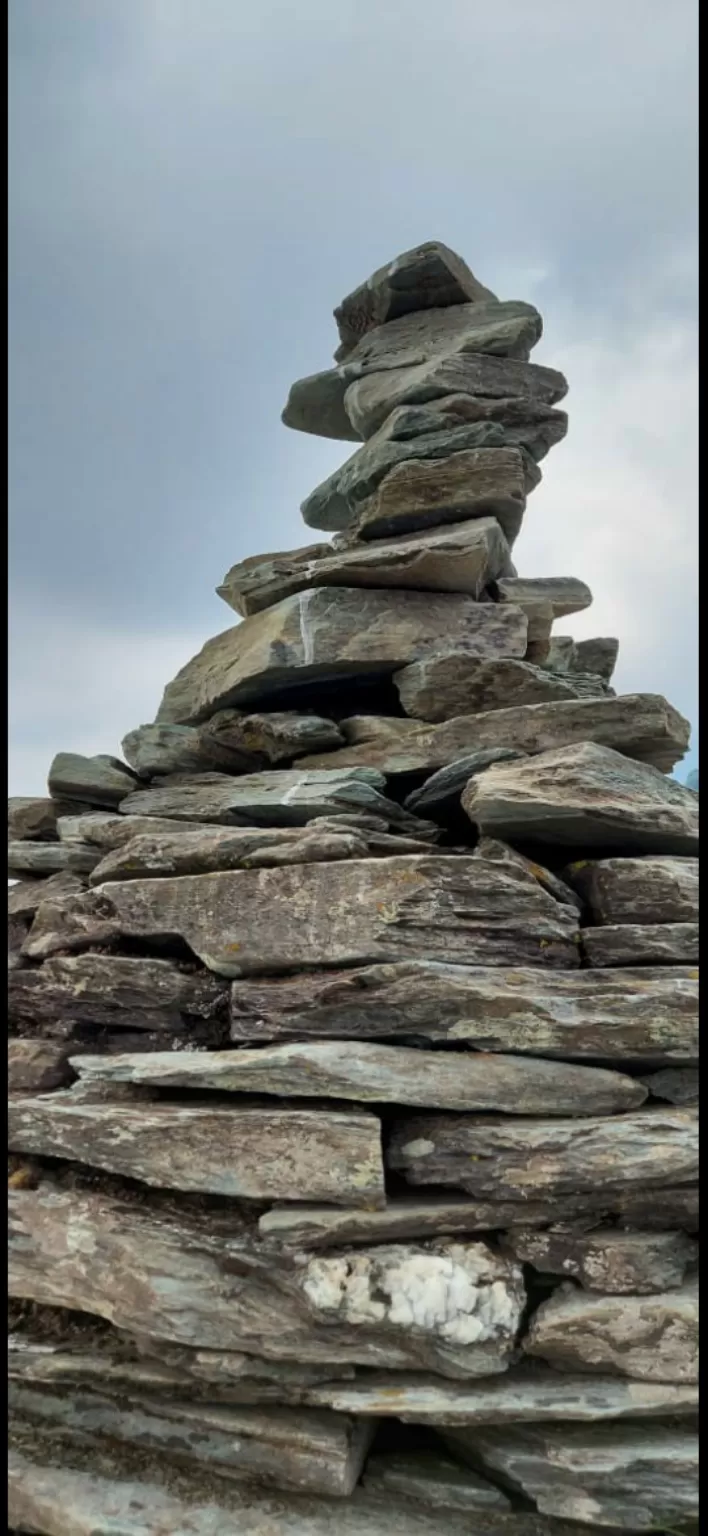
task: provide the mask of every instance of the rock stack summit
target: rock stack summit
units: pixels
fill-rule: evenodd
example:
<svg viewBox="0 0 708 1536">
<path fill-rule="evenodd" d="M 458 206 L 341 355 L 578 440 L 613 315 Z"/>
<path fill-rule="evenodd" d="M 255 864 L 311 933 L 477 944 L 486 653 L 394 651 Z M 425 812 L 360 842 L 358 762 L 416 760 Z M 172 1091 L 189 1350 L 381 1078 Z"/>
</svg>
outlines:
<svg viewBox="0 0 708 1536">
<path fill-rule="evenodd" d="M 545 457 L 566 434 L 564 376 L 529 360 L 543 326 L 533 305 L 497 299 L 451 250 L 431 241 L 385 265 L 338 306 L 335 366 L 293 384 L 282 418 L 288 427 L 356 445 L 347 461 L 302 503 L 304 522 L 331 540 L 239 561 L 217 590 L 238 617 L 168 682 L 155 722 L 128 731 L 121 760 L 59 752 L 49 768 L 48 797 L 9 801 L 9 887 L 10 1526 L 54 1536 L 579 1536 L 585 1531 L 681 1531 L 696 1514 L 697 795 L 668 776 L 687 751 L 690 726 L 662 696 L 614 693 L 615 638 L 571 640 L 562 622 L 593 600 L 580 578 L 517 573 L 513 548 Z"/>
</svg>

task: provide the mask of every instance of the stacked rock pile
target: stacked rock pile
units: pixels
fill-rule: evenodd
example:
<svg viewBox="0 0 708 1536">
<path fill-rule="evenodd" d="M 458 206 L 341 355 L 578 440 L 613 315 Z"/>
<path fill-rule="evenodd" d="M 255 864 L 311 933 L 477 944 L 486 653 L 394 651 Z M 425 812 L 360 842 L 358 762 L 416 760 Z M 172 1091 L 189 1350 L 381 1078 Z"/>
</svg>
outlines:
<svg viewBox="0 0 708 1536">
<path fill-rule="evenodd" d="M 696 908 L 698 796 L 667 776 L 688 747 L 689 724 L 660 696 L 614 694 L 615 639 L 574 641 L 553 628 L 592 601 L 580 579 L 518 576 L 511 553 L 542 458 L 566 433 L 563 376 L 528 360 L 542 324 L 532 305 L 497 300 L 450 250 L 433 242 L 397 258 L 341 303 L 336 367 L 294 385 L 283 418 L 289 426 L 361 445 L 303 504 L 304 520 L 332 541 L 239 562 L 218 590 L 243 621 L 208 642 L 167 687 L 156 720 L 126 735 L 123 760 L 60 753 L 49 768 L 49 797 L 9 802 L 9 915 L 11 1524 L 50 1536 L 222 1536 L 433 1536 L 568 1536 L 586 1529 L 675 1531 L 696 1513 Z"/>
</svg>

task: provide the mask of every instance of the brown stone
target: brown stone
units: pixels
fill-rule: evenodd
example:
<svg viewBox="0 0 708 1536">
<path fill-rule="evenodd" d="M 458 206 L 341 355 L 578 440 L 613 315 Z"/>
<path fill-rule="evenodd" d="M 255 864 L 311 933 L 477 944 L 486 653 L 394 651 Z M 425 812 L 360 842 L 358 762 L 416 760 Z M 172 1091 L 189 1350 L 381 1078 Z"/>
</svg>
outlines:
<svg viewBox="0 0 708 1536">
<path fill-rule="evenodd" d="M 680 924 L 698 922 L 698 858 L 647 856 L 637 858 L 613 858 L 599 861 L 585 860 L 572 864 L 565 872 L 565 878 L 581 896 L 593 924 Z"/>
<path fill-rule="evenodd" d="M 535 1312 L 522 1346 L 527 1354 L 542 1357 L 558 1369 L 602 1370 L 641 1380 L 691 1384 L 698 1381 L 698 1300 L 696 1280 L 690 1280 L 674 1289 L 651 1295 L 597 1295 L 568 1284 L 560 1286 Z"/>
<path fill-rule="evenodd" d="M 8 1042 L 8 1090 L 10 1094 L 23 1093 L 41 1093 L 65 1086 L 73 1080 L 74 1073 L 68 1061 L 68 1051 L 65 1046 L 42 1040 L 11 1038 Z"/>
<path fill-rule="evenodd" d="M 327 400 L 329 420 L 334 421 L 334 401 L 338 412 L 342 410 L 340 390 L 344 384 L 344 413 L 350 425 L 352 440 L 370 438 L 398 406 L 428 404 L 436 399 L 461 394 L 488 401 L 513 399 L 518 406 L 555 405 L 565 396 L 568 387 L 563 375 L 554 370 L 507 357 L 468 351 L 433 357 L 415 364 L 377 372 L 349 383 L 347 366 L 294 386 L 286 409 L 289 414 L 288 425 L 300 426 L 307 413 L 317 432 L 316 407 L 318 400 Z M 331 380 L 336 373 L 336 386 Z M 300 419 L 294 420 L 296 410 Z"/>
<path fill-rule="evenodd" d="M 414 662 L 393 676 L 403 708 L 408 716 L 436 723 L 462 715 L 502 708 L 530 705 L 578 697 L 570 679 L 562 678 L 517 658 L 498 656 L 489 659 L 465 652 L 448 651 Z M 497 605 L 497 611 L 504 611 L 503 605 Z"/>
<path fill-rule="evenodd" d="M 682 1284 L 688 1267 L 697 1261 L 697 1245 L 682 1232 L 637 1232 L 598 1228 L 589 1232 L 551 1229 L 545 1231 L 516 1230 L 504 1240 L 504 1248 L 518 1260 L 544 1273 L 560 1275 L 578 1280 L 585 1290 L 613 1295 L 648 1294 L 670 1290 Z"/>
<path fill-rule="evenodd" d="M 210 971 L 193 971 L 166 959 L 88 953 L 81 955 L 55 955 L 39 967 L 32 967 L 13 974 L 8 983 L 8 1008 L 11 1021 L 59 1030 L 74 1023 L 94 1025 L 102 1029 L 179 1031 L 187 1019 L 217 1017 L 225 1002 L 226 988 Z"/>
<path fill-rule="evenodd" d="M 9 797 L 8 802 L 8 841 L 13 842 L 26 839 L 34 841 L 44 838 L 56 839 L 57 804 L 52 798 L 26 797 Z"/>
<path fill-rule="evenodd" d="M 585 964 L 592 968 L 672 965 L 682 967 L 697 966 L 699 958 L 699 938 L 698 923 L 631 924 L 627 923 L 582 929 L 580 937 Z"/>
<path fill-rule="evenodd" d="M 451 454 L 445 459 L 409 459 L 390 470 L 371 497 L 362 502 L 355 528 L 360 540 L 379 539 L 482 516 L 494 516 L 499 523 L 511 548 L 521 528 L 527 492 L 540 479 L 540 471 L 530 477 L 531 459 L 525 460 L 521 450 L 511 447 L 481 447 Z"/>
</svg>

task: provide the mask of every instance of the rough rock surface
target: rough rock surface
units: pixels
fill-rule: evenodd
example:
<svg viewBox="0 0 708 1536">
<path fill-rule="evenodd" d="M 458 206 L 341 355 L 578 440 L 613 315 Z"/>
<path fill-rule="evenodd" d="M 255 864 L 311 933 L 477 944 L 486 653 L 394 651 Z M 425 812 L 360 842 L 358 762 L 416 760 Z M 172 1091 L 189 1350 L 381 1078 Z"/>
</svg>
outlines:
<svg viewBox="0 0 708 1536">
<path fill-rule="evenodd" d="M 662 1292 L 682 1284 L 687 1268 L 697 1260 L 697 1245 L 682 1232 L 646 1233 L 597 1228 L 589 1233 L 551 1229 L 544 1231 L 516 1231 L 504 1245 L 520 1262 L 532 1265 L 543 1273 L 558 1274 L 578 1280 L 584 1289 L 613 1294 Z M 544 1327 L 540 1324 L 540 1335 L 544 1337 Z"/>
<path fill-rule="evenodd" d="M 477 280 L 467 264 L 448 247 L 437 241 L 428 241 L 404 253 L 382 267 L 341 301 L 334 312 L 340 339 L 337 360 L 341 360 L 372 329 L 406 314 L 456 305 L 493 300 L 495 296 Z"/>
<path fill-rule="evenodd" d="M 641 1380 L 692 1383 L 698 1380 L 698 1300 L 696 1280 L 691 1280 L 676 1289 L 650 1295 L 597 1295 L 563 1284 L 535 1312 L 523 1346 L 526 1353 L 541 1357 L 557 1367 L 614 1372 Z"/>
<path fill-rule="evenodd" d="M 394 682 L 406 715 L 432 722 L 438 722 L 458 716 L 495 709 L 538 704 L 576 698 L 578 694 L 572 679 L 558 676 L 521 659 L 498 657 L 488 661 L 466 652 L 446 651 L 411 664 L 394 675 Z M 602 697 L 602 688 L 598 684 L 597 694 Z"/>
<path fill-rule="evenodd" d="M 500 524 L 510 549 L 519 533 L 526 502 L 526 493 L 539 481 L 540 471 L 532 472 L 532 462 L 520 449 L 499 445 L 487 445 L 453 453 L 446 458 L 408 459 L 390 470 L 374 492 L 360 504 L 358 517 L 351 523 L 360 539 L 379 539 L 482 516 L 494 516 Z"/>
<path fill-rule="evenodd" d="M 465 352 L 426 360 L 403 367 L 371 373 L 353 382 L 341 378 L 341 369 L 335 386 L 330 375 L 318 375 L 293 386 L 283 419 L 290 426 L 300 425 L 293 418 L 297 410 L 301 421 L 311 412 L 317 392 L 330 404 L 332 423 L 346 421 L 348 440 L 369 439 L 397 406 L 420 405 L 452 395 L 462 394 L 485 401 L 513 401 L 516 406 L 557 405 L 564 397 L 569 386 L 559 371 L 515 359 L 477 352 Z M 344 383 L 343 401 L 339 392 Z"/>
<path fill-rule="evenodd" d="M 565 871 L 565 877 L 581 895 L 593 924 L 679 924 L 696 922 L 698 918 L 698 858 L 655 857 L 647 856 L 640 858 L 613 858 L 599 861 L 589 860 L 576 862 Z"/>
<path fill-rule="evenodd" d="M 49 770 L 48 783 L 50 795 L 54 799 L 86 803 L 100 807 L 115 807 L 136 784 L 136 776 L 127 765 L 108 755 L 89 757 L 74 753 L 61 752 L 55 755 Z"/>
<path fill-rule="evenodd" d="M 49 1041 L 13 1038 L 8 1041 L 8 1090 L 10 1094 L 21 1093 L 43 1093 L 66 1085 L 72 1081 L 74 1074 L 68 1062 L 68 1051 L 66 1047 Z"/>
<path fill-rule="evenodd" d="M 684 922 L 680 923 L 652 924 L 647 923 L 610 925 L 585 928 L 581 933 L 581 945 L 585 962 L 590 967 L 629 967 L 646 965 L 657 966 L 664 965 L 697 966 L 699 957 L 699 932 L 697 923 Z"/>
<path fill-rule="evenodd" d="M 57 806 L 56 801 L 50 798 L 30 797 L 9 797 L 8 802 L 8 842 L 26 839 L 33 841 L 45 838 L 52 839 L 56 838 Z"/>
</svg>

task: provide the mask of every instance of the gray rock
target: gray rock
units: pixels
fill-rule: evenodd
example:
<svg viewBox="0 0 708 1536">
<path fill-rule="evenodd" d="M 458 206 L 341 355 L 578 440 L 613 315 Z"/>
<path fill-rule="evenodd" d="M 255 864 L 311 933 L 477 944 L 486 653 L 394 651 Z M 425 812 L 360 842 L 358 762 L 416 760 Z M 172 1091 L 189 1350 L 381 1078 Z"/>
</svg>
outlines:
<svg viewBox="0 0 708 1536">
<path fill-rule="evenodd" d="M 45 838 L 56 839 L 57 804 L 52 798 L 24 797 L 9 797 L 8 802 L 8 841 L 13 842 L 27 839 L 33 841 Z"/>
<path fill-rule="evenodd" d="M 641 1078 L 652 1097 L 678 1105 L 682 1105 L 698 1103 L 699 1095 L 699 1076 L 697 1067 L 666 1067 Z"/>
<path fill-rule="evenodd" d="M 337 586 L 462 592 L 478 599 L 496 572 L 502 569 L 509 551 L 496 519 L 481 517 L 472 521 L 423 531 L 410 536 L 389 541 L 371 541 L 336 552 L 328 545 L 282 555 L 254 557 L 233 566 L 216 592 L 237 612 L 246 617 L 308 588 Z"/>
<path fill-rule="evenodd" d="M 402 1173 L 408 1182 L 460 1188 L 477 1198 L 525 1198 L 531 1191 L 536 1198 L 580 1192 L 637 1187 L 658 1190 L 664 1185 L 695 1181 L 697 1174 L 697 1116 L 693 1109 L 660 1110 L 655 1107 L 604 1119 L 515 1120 L 492 1116 L 434 1116 L 403 1119 L 394 1128 L 388 1154 L 389 1168 Z"/>
<path fill-rule="evenodd" d="M 491 748 L 508 748 L 518 754 L 546 752 L 575 743 L 593 742 L 668 772 L 685 749 L 690 731 L 689 723 L 659 695 L 641 695 L 564 701 L 488 711 L 475 715 L 460 716 L 436 726 L 392 718 L 358 717 L 340 722 L 348 745 L 325 760 L 316 755 L 302 759 L 301 767 L 375 766 L 388 775 L 437 770 L 470 753 Z M 684 797 L 690 793 L 677 785 Z"/>
<path fill-rule="evenodd" d="M 459 808 L 462 791 L 473 776 L 496 761 L 512 760 L 521 755 L 510 748 L 488 748 L 459 758 L 430 776 L 421 787 L 409 793 L 404 802 L 407 809 L 435 820 L 440 819 L 444 821 L 450 814 Z"/>
<path fill-rule="evenodd" d="M 576 670 L 577 649 L 575 640 L 571 636 L 557 635 L 550 638 L 543 666 L 552 671 L 563 674 Z"/>
<path fill-rule="evenodd" d="M 571 681 L 516 658 L 497 656 L 489 659 L 465 652 L 448 651 L 412 663 L 393 676 L 406 715 L 435 723 L 458 716 L 500 708 L 530 705 L 578 697 Z M 505 612 L 503 605 L 495 605 L 495 612 Z"/>
<path fill-rule="evenodd" d="M 597 674 L 607 682 L 611 680 L 616 665 L 620 642 L 615 638 L 601 638 L 597 637 L 576 642 L 576 660 L 574 670 Z"/>
<path fill-rule="evenodd" d="M 86 888 L 86 880 L 76 873 L 62 872 L 43 878 L 25 879 L 8 888 L 8 917 L 31 919 L 42 901 L 82 894 Z"/>
<path fill-rule="evenodd" d="M 68 752 L 60 752 L 53 759 L 48 776 L 48 786 L 51 797 L 56 800 L 76 801 L 99 807 L 115 807 L 137 783 L 136 776 L 127 765 L 110 756 L 100 755 L 90 757 Z"/>
<path fill-rule="evenodd" d="M 8 1144 L 11 1151 L 75 1160 L 158 1187 L 257 1199 L 318 1199 L 347 1204 L 381 1204 L 383 1189 L 379 1122 L 373 1115 L 296 1109 L 211 1107 L 166 1103 L 87 1102 L 70 1089 L 40 1097 L 11 1099 L 8 1108 Z"/>
<path fill-rule="evenodd" d="M 29 1093 L 44 1093 L 60 1087 L 64 1087 L 74 1079 L 74 1073 L 68 1062 L 68 1052 L 66 1046 L 47 1041 L 12 1038 L 8 1042 L 8 1092 L 12 1094 Z"/>
<path fill-rule="evenodd" d="M 336 356 L 339 361 L 372 329 L 414 311 L 494 300 L 495 296 L 477 280 L 463 259 L 441 242 L 430 241 L 413 248 L 379 269 L 364 283 L 346 296 L 334 312 L 341 343 Z"/>
<path fill-rule="evenodd" d="M 515 864 L 527 872 L 530 877 L 537 880 L 549 894 L 563 905 L 574 907 L 578 913 L 582 913 L 582 902 L 570 886 L 549 870 L 534 860 L 528 858 L 509 845 L 494 838 L 482 837 L 474 848 L 474 857 Z"/>
<path fill-rule="evenodd" d="M 475 1201 L 462 1197 L 438 1195 L 423 1198 L 407 1194 L 387 1202 L 385 1208 L 374 1210 L 337 1208 L 329 1206 L 291 1205 L 274 1206 L 259 1218 L 258 1227 L 263 1239 L 279 1247 L 318 1249 L 350 1244 L 390 1242 L 411 1238 L 426 1238 L 488 1232 L 494 1230 L 549 1225 L 563 1215 L 577 1217 L 577 1204 L 564 1200 Z"/>
<path fill-rule="evenodd" d="M 401 1497 L 437 1510 L 466 1512 L 472 1515 L 494 1511 L 511 1511 L 510 1500 L 495 1485 L 469 1469 L 430 1451 L 411 1453 L 380 1453 L 368 1459 L 363 1484 L 365 1491 L 389 1504 L 391 1498 Z"/>
<path fill-rule="evenodd" d="M 233 1040 L 244 1043 L 293 1038 L 393 1039 L 403 1037 L 450 1044 L 465 1043 L 480 1052 L 501 1051 L 578 1061 L 630 1062 L 641 1065 L 696 1062 L 698 1055 L 698 983 L 695 973 L 682 968 L 622 970 L 600 975 L 586 971 L 542 968 L 547 951 L 538 947 L 531 964 L 512 968 L 442 964 L 415 960 L 316 975 L 234 982 L 231 988 L 231 1031 Z"/>
<path fill-rule="evenodd" d="M 154 776 L 176 773 L 197 773 L 221 770 L 239 772 L 263 765 L 251 754 L 219 752 L 215 742 L 211 750 L 206 742 L 202 742 L 199 731 L 194 726 L 163 724 L 146 724 L 138 727 L 123 738 L 122 749 L 126 759 L 139 777 L 149 779 Z"/>
<path fill-rule="evenodd" d="M 363 434 L 354 427 L 345 408 L 347 381 L 341 368 L 332 368 L 296 381 L 290 388 L 287 401 L 281 415 L 282 422 L 293 429 L 326 438 L 351 442 L 360 442 Z"/>
<path fill-rule="evenodd" d="M 200 723 L 227 706 L 254 701 L 301 685 L 347 678 L 384 677 L 439 646 L 442 637 L 464 649 L 472 635 L 476 640 L 485 621 L 500 631 L 493 605 L 479 605 L 469 596 L 404 591 L 343 589 L 310 589 L 288 598 L 210 640 L 166 688 L 158 714 L 159 723 Z M 511 629 L 526 633 L 526 619 L 513 607 L 508 610 Z"/>
<path fill-rule="evenodd" d="M 320 1041 L 211 1052 L 157 1052 L 108 1057 L 76 1055 L 71 1064 L 84 1082 L 127 1082 L 154 1086 L 294 1098 L 340 1099 L 364 1103 L 386 1103 L 461 1110 L 491 1110 L 514 1114 L 566 1113 L 575 1115 L 609 1113 L 638 1107 L 648 1095 L 645 1086 L 620 1072 L 503 1054 L 479 1056 L 460 1052 L 433 1052 L 359 1041 Z"/>
<path fill-rule="evenodd" d="M 241 759 L 244 765 L 253 768 L 277 765 L 297 758 L 312 751 L 334 749 L 343 743 L 342 734 L 333 721 L 314 714 L 300 714 L 294 711 L 287 711 L 245 715 L 230 708 L 216 713 L 199 728 L 198 735 L 206 751 Z"/>
<path fill-rule="evenodd" d="M 583 860 L 570 865 L 564 873 L 564 877 L 582 897 L 594 924 L 667 924 L 696 922 L 698 918 L 698 858 L 658 856 L 646 856 L 637 858 L 614 858 L 603 860 Z"/>
<path fill-rule="evenodd" d="M 637 1232 L 598 1228 L 589 1232 L 551 1229 L 545 1231 L 517 1230 L 505 1237 L 503 1247 L 520 1262 L 531 1265 L 543 1273 L 563 1275 L 578 1281 L 585 1290 L 613 1295 L 640 1295 L 671 1290 L 682 1284 L 688 1267 L 696 1262 L 698 1245 L 682 1232 Z M 545 1338 L 544 1325 L 539 1322 L 540 1337 Z"/>
<path fill-rule="evenodd" d="M 572 577 L 525 578 L 506 576 L 497 580 L 496 587 L 499 600 L 509 602 L 521 607 L 530 614 L 540 604 L 550 604 L 553 620 L 584 610 L 592 604 L 592 593 L 584 582 Z"/>
<path fill-rule="evenodd" d="M 691 1384 L 698 1380 L 698 1283 L 692 1279 L 674 1289 L 651 1295 L 596 1295 L 567 1283 L 561 1286 L 535 1312 L 522 1346 L 527 1354 L 541 1357 L 558 1369 L 599 1370 L 648 1381 Z"/>
<path fill-rule="evenodd" d="M 698 1442 L 695 1430 L 671 1425 L 609 1424 L 582 1426 L 563 1423 L 539 1427 L 526 1426 L 446 1431 L 445 1438 L 459 1453 L 472 1455 L 475 1464 L 527 1496 L 541 1514 L 617 1530 L 661 1532 L 697 1515 L 697 1464 Z"/>
<path fill-rule="evenodd" d="M 57 824 L 61 841 L 68 843 L 85 843 L 92 846 L 102 854 L 120 848 L 137 837 L 150 836 L 173 835 L 175 831 L 174 819 L 165 817 L 128 815 L 115 812 L 60 817 Z M 200 821 L 181 822 L 180 832 L 201 832 L 204 826 Z"/>
<path fill-rule="evenodd" d="M 650 765 L 637 762 L 607 747 L 587 741 L 517 761 L 493 764 L 470 781 L 461 802 L 471 821 L 483 832 L 506 839 L 547 845 L 615 849 L 623 853 L 693 854 L 699 845 L 697 803 L 691 793 Z"/>
<path fill-rule="evenodd" d="M 104 1029 L 179 1031 L 187 1019 L 217 1017 L 226 999 L 225 985 L 209 972 L 189 970 L 165 959 L 87 953 L 82 955 L 54 955 L 40 967 L 29 968 L 12 975 L 8 983 L 9 1019 L 25 1025 L 38 1025 L 58 1031 L 75 1023 L 92 1025 Z"/>
<path fill-rule="evenodd" d="M 28 875 L 41 877 L 70 872 L 78 874 L 91 872 L 97 862 L 98 854 L 94 847 L 76 842 L 71 844 L 57 842 L 20 840 L 8 844 L 8 878 L 21 878 Z"/>
<path fill-rule="evenodd" d="M 347 367 L 337 370 L 337 385 L 344 383 L 344 408 L 354 439 L 371 437 L 395 408 L 405 405 L 425 405 L 436 399 L 462 394 L 488 401 L 513 399 L 518 406 L 553 406 L 563 399 L 568 387 L 563 375 L 554 370 L 511 358 L 468 352 L 438 356 L 418 364 L 386 370 L 349 382 Z M 316 399 L 334 400 L 335 388 L 331 376 L 318 375 L 315 381 L 304 381 L 293 389 L 286 409 L 289 414 L 288 425 L 301 425 L 292 418 L 297 411 L 301 420 L 315 421 Z M 318 383 L 324 377 L 328 384 Z"/>
<path fill-rule="evenodd" d="M 181 938 L 211 971 L 229 977 L 324 966 L 328 968 L 422 957 L 447 962 L 475 959 L 479 964 L 518 965 L 533 963 L 567 968 L 577 964 L 577 913 L 560 906 L 539 884 L 514 867 L 470 858 L 431 855 L 312 864 L 291 868 L 251 870 L 196 876 L 117 882 L 97 888 L 67 909 L 42 904 L 22 952 L 31 960 L 88 948 L 118 939 L 153 939 L 166 934 Z"/>
<path fill-rule="evenodd" d="M 360 540 L 385 538 L 482 516 L 495 516 L 511 549 L 520 530 L 528 492 L 540 480 L 540 471 L 532 472 L 533 462 L 520 448 L 488 445 L 454 453 L 443 459 L 408 459 L 390 470 L 370 497 L 360 503 L 358 519 L 352 524 Z"/>
<path fill-rule="evenodd" d="M 627 923 L 582 929 L 580 937 L 585 964 L 591 967 L 661 966 L 668 965 L 684 967 L 699 965 L 699 940 L 698 923 L 632 924 Z"/>
</svg>

